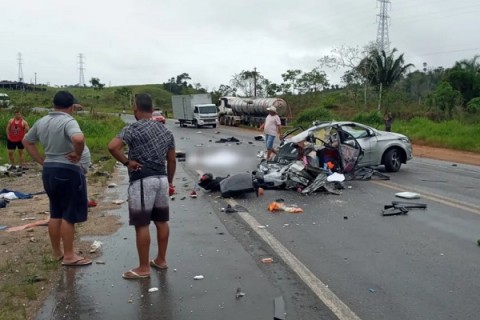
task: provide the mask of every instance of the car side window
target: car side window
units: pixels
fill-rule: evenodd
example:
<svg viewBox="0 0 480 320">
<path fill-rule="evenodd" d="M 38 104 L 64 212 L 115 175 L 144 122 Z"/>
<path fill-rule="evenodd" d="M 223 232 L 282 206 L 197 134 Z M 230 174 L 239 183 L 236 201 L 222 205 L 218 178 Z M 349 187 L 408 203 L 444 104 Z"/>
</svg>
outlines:
<svg viewBox="0 0 480 320">
<path fill-rule="evenodd" d="M 342 129 L 350 134 L 356 139 L 367 137 L 369 136 L 369 134 L 368 130 L 362 127 L 351 124 L 347 124 L 349 125 L 342 125 L 341 127 Z"/>
</svg>

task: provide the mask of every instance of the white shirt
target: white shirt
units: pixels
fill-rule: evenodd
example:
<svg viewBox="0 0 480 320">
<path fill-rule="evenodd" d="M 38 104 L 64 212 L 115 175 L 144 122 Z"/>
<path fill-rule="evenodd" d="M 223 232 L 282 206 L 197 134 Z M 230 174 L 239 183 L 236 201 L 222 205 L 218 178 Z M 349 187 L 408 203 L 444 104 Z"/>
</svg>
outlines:
<svg viewBox="0 0 480 320">
<path fill-rule="evenodd" d="M 273 116 L 269 114 L 266 118 L 265 120 L 264 129 L 264 133 L 268 135 L 276 136 L 278 133 L 277 126 L 279 126 L 281 125 L 281 121 L 279 116 L 275 114 Z"/>
</svg>

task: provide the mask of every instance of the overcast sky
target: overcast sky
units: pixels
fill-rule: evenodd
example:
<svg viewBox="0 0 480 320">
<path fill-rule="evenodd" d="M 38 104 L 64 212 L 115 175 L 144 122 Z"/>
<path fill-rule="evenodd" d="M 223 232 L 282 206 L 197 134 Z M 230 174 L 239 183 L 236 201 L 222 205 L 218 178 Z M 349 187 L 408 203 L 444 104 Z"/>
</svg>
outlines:
<svg viewBox="0 0 480 320">
<path fill-rule="evenodd" d="M 379 2 L 375 0 L 171 0 L 84 0 L 80 1 L 36 0 L 14 1 L 0 0 L 1 13 L 0 80 L 18 80 L 18 53 L 22 53 L 24 81 L 33 82 L 37 73 L 37 83 L 49 83 L 53 85 L 74 84 L 79 82 L 79 52 L 85 56 L 85 82 L 94 77 L 111 86 L 135 84 L 161 83 L 183 72 L 189 73 L 193 82 L 200 83 L 210 91 L 222 84 L 228 84 L 233 74 L 256 67 L 258 71 L 273 82 L 282 83 L 281 74 L 290 69 L 309 71 L 318 66 L 318 59 L 340 46 L 363 46 L 376 39 Z M 389 34 L 391 45 L 404 54 L 406 62 L 414 64 L 420 70 L 424 61 L 430 67 L 451 67 L 455 61 L 480 55 L 480 0 L 391 0 Z M 331 82 L 337 83 L 342 72 L 326 70 Z"/>
</svg>

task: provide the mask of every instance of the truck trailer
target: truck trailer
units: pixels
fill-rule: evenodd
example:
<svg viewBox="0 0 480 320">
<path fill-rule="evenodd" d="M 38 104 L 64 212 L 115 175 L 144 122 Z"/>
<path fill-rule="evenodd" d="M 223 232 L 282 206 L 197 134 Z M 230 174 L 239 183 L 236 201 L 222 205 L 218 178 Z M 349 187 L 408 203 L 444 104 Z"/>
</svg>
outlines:
<svg viewBox="0 0 480 320">
<path fill-rule="evenodd" d="M 193 94 L 189 95 L 180 95 L 172 96 L 172 103 L 173 117 L 178 120 L 181 128 L 189 124 L 199 128 L 203 126 L 210 126 L 216 129 L 218 114 L 216 105 L 212 103 L 212 100 L 210 94 Z"/>
<path fill-rule="evenodd" d="M 287 105 L 286 101 L 280 98 L 250 98 L 228 97 L 221 97 L 218 103 L 219 113 L 218 111 L 219 123 L 223 125 L 233 126 L 246 125 L 257 127 L 261 125 L 264 122 L 265 118 L 268 114 L 267 108 L 271 107 L 275 107 L 283 125 L 286 125 L 287 120 L 286 116 L 287 112 Z"/>
</svg>

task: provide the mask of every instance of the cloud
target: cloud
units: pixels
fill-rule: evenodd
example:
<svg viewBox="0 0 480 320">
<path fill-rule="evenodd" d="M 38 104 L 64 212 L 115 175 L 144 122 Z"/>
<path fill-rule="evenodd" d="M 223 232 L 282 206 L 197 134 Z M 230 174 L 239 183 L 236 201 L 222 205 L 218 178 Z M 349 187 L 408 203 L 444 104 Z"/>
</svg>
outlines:
<svg viewBox="0 0 480 320">
<path fill-rule="evenodd" d="M 199 82 L 210 89 L 229 82 L 233 74 L 255 68 L 273 82 L 281 82 L 281 74 L 290 69 L 311 70 L 318 66 L 318 59 L 341 45 L 362 46 L 376 39 L 378 6 L 377 1 L 319 0 L 285 1 L 262 0 L 226 1 L 212 0 L 198 1 L 176 0 L 100 1 L 86 0 L 79 2 L 45 0 L 27 3 L 11 1 L 0 22 L 2 33 L 2 49 L 0 53 L 0 79 L 16 80 L 18 70 L 17 53 L 22 52 L 24 77 L 28 82 L 37 73 L 38 81 L 54 84 L 73 84 L 79 81 L 78 53 L 85 55 L 85 78 L 98 77 L 104 82 L 114 85 L 152 83 L 161 83 L 183 72 L 189 73 L 194 83 Z M 475 44 L 479 42 L 477 17 L 480 12 L 480 3 L 474 0 L 465 0 L 460 3 L 437 0 L 414 1 L 405 0 L 401 2 L 393 1 L 390 10 L 389 37 L 392 45 L 405 55 L 406 62 L 413 62 L 419 69 L 424 61 L 430 66 L 452 66 L 456 60 L 472 57 L 480 51 Z M 338 82 L 339 74 L 326 69 L 331 82 Z"/>
</svg>

